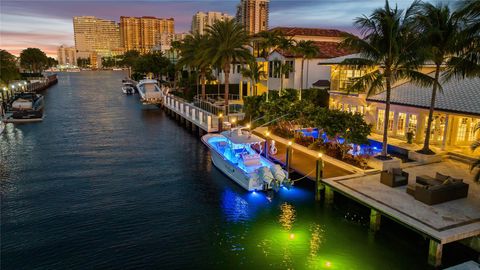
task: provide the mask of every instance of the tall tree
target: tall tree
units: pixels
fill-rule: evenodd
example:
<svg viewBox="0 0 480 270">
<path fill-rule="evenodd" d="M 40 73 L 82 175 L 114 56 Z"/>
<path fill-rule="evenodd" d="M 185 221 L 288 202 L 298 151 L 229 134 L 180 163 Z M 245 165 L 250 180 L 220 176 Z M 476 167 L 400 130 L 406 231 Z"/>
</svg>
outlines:
<svg viewBox="0 0 480 270">
<path fill-rule="evenodd" d="M 276 48 L 277 48 L 282 51 L 286 52 L 291 51 L 295 49 L 295 42 L 293 38 L 284 36 L 282 32 L 278 37 L 276 41 Z M 291 68 L 287 67 L 285 59 L 281 59 L 280 64 L 276 64 L 279 69 L 280 70 L 276 70 L 277 75 L 279 75 L 281 80 L 281 85 L 279 94 L 281 94 L 283 90 L 284 77 L 285 77 L 287 71 L 290 69 L 293 71 L 293 67 Z"/>
<path fill-rule="evenodd" d="M 440 85 L 440 74 L 443 64 L 449 59 L 451 55 L 455 53 L 455 46 L 459 36 L 459 25 L 454 12 L 451 12 L 449 6 L 445 4 L 439 3 L 435 5 L 426 2 L 420 4 L 415 17 L 416 26 L 421 38 L 426 59 L 433 62 L 435 66 L 434 76 L 435 82 L 433 84 L 428 119 L 423 148 L 418 152 L 426 154 L 433 154 L 434 152 L 429 148 L 434 110 L 436 98 Z"/>
<path fill-rule="evenodd" d="M 256 46 L 260 51 L 260 56 L 266 59 L 271 52 L 275 48 L 279 45 L 280 39 L 284 37 L 282 32 L 278 30 L 273 30 L 271 31 L 264 31 L 260 32 L 257 34 L 255 44 L 256 42 Z"/>
<path fill-rule="evenodd" d="M 197 32 L 195 34 L 189 35 L 179 44 L 180 58 L 178 62 L 178 66 L 186 66 L 199 71 L 201 79 L 202 90 L 202 98 L 205 99 L 206 97 L 206 80 L 207 72 L 211 71 L 210 68 L 212 64 L 211 59 L 203 52 L 208 49 L 209 43 L 209 35 L 202 35 Z"/>
<path fill-rule="evenodd" d="M 0 50 L 0 79 L 1 83 L 6 84 L 8 85 L 10 81 L 15 80 L 20 78 L 20 75 L 18 69 L 16 65 L 16 60 L 15 56 L 9 53 L 8 51 L 4 50 Z"/>
<path fill-rule="evenodd" d="M 207 34 L 210 35 L 209 45 L 205 51 L 205 57 L 211 60 L 214 65 L 221 66 L 225 76 L 225 113 L 228 114 L 229 94 L 229 85 L 230 81 L 229 78 L 232 64 L 236 62 L 248 62 L 253 58 L 247 46 L 249 45 L 250 39 L 243 26 L 232 20 L 226 20 L 224 21 L 218 21 L 207 28 Z"/>
<path fill-rule="evenodd" d="M 480 0 L 466 0 L 459 2 L 458 10 L 455 12 L 462 29 L 458 37 L 456 45 L 456 52 L 450 59 L 448 63 L 451 68 L 447 72 L 447 76 L 474 77 L 480 77 Z"/>
<path fill-rule="evenodd" d="M 284 89 L 284 81 L 287 74 L 289 74 L 294 71 L 293 67 L 291 64 L 284 61 L 277 60 L 273 60 L 273 65 L 275 68 L 274 72 L 276 76 L 280 77 L 280 88 L 279 95 L 281 95 Z"/>
<path fill-rule="evenodd" d="M 411 30 L 412 24 L 413 14 L 419 2 L 415 2 L 404 12 L 396 7 L 392 8 L 387 0 L 385 6 L 377 9 L 369 16 L 360 17 L 355 20 L 355 24 L 363 36 L 362 38 L 347 33 L 342 45 L 359 52 L 359 57 L 348 59 L 343 61 L 344 64 L 358 68 L 367 68 L 368 71 L 362 76 L 354 80 L 353 84 L 349 87 L 348 91 L 367 91 L 367 95 L 372 95 L 381 92 L 385 92 L 385 111 L 383 131 L 383 135 L 382 158 L 388 158 L 387 152 L 388 140 L 388 126 L 390 114 L 391 85 L 400 80 L 408 79 L 417 84 L 424 86 L 430 86 L 433 82 L 433 78 L 416 70 L 424 61 L 419 52 L 420 42 L 418 36 Z"/>
<path fill-rule="evenodd" d="M 304 64 L 306 59 L 308 60 L 307 65 L 307 85 L 308 83 L 308 69 L 309 59 L 311 59 L 315 57 L 319 52 L 319 48 L 315 45 L 314 41 L 308 40 L 309 41 L 300 40 L 296 45 L 294 50 L 302 56 L 301 69 L 301 85 L 299 94 L 299 98 L 301 101 L 302 95 L 302 91 L 304 88 Z"/>
<path fill-rule="evenodd" d="M 254 61 L 250 61 L 248 65 L 248 68 L 243 68 L 241 71 L 243 77 L 248 78 L 251 82 L 251 94 L 253 95 L 257 95 L 257 85 L 259 81 L 266 77 L 266 73 L 261 66 L 259 66 L 258 62 Z"/>
<path fill-rule="evenodd" d="M 48 65 L 48 58 L 44 52 L 37 48 L 28 48 L 24 50 L 23 50 L 20 55 L 20 63 L 21 67 L 29 71 L 30 72 L 37 73 L 41 73 Z"/>
</svg>

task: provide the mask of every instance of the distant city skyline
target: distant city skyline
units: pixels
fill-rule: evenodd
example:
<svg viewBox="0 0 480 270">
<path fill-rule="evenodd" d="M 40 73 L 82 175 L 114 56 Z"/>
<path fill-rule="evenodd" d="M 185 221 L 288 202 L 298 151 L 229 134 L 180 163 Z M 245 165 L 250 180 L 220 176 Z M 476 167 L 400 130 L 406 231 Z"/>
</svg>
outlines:
<svg viewBox="0 0 480 270">
<path fill-rule="evenodd" d="M 56 56 L 57 48 L 62 44 L 69 46 L 74 46 L 73 27 L 72 16 L 85 16 L 90 15 L 119 22 L 121 16 L 151 16 L 175 19 L 175 32 L 188 32 L 190 29 L 192 17 L 197 11 L 213 11 L 226 12 L 234 17 L 239 0 L 217 1 L 202 0 L 180 1 L 113 1 L 109 0 L 98 2 L 64 1 L 16 1 L 8 0 L 1 2 L 0 17 L 0 48 L 17 55 L 24 49 L 28 47 L 38 47 L 44 51 L 50 56 Z M 321 0 L 311 1 L 270 0 L 270 28 L 277 26 L 287 26 L 333 28 L 351 32 L 355 30 L 352 24 L 354 18 L 369 13 L 374 9 L 383 5 L 385 0 L 358 1 L 354 0 Z M 410 0 L 397 0 L 390 3 L 397 3 L 400 8 L 406 8 L 412 1 Z"/>
</svg>

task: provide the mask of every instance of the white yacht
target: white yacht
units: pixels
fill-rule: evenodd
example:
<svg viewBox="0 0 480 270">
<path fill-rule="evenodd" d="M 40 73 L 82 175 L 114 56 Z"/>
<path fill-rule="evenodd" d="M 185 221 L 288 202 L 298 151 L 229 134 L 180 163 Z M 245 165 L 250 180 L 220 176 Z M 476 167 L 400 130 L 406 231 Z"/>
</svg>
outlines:
<svg viewBox="0 0 480 270">
<path fill-rule="evenodd" d="M 257 191 L 272 189 L 277 190 L 282 186 L 289 188 L 291 185 L 287 172 L 282 169 L 280 165 L 276 164 L 265 158 L 251 147 L 256 144 L 261 153 L 265 140 L 253 134 L 249 131 L 240 128 L 229 131 L 225 131 L 219 134 L 208 134 L 203 136 L 202 140 L 210 149 L 213 164 L 242 187 L 249 191 Z"/>
<path fill-rule="evenodd" d="M 159 87 L 156 80 L 148 79 L 144 79 L 139 82 L 136 87 L 140 96 L 140 99 L 142 103 L 145 107 L 156 107 L 163 102 L 163 93 Z"/>
</svg>

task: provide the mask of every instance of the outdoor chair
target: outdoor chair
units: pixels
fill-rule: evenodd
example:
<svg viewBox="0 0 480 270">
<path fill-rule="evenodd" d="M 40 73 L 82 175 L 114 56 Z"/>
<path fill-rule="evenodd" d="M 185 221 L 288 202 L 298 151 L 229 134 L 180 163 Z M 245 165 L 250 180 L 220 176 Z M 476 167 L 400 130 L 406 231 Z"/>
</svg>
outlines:
<svg viewBox="0 0 480 270">
<path fill-rule="evenodd" d="M 409 174 L 401 169 L 402 168 L 395 168 L 388 171 L 382 171 L 381 174 L 381 183 L 391 187 L 396 187 L 400 186 L 407 185 L 408 181 Z"/>
</svg>

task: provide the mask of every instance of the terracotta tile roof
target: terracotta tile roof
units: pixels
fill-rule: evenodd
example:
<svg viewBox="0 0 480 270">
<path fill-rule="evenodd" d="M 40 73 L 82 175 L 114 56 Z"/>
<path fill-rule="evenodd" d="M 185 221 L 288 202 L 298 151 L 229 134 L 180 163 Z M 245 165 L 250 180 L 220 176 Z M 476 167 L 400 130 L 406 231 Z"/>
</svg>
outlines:
<svg viewBox="0 0 480 270">
<path fill-rule="evenodd" d="M 339 30 L 333 29 L 311 28 L 288 27 L 287 27 L 276 27 L 269 30 L 273 31 L 277 30 L 283 33 L 284 35 L 289 36 L 296 36 L 294 35 L 303 36 L 314 36 L 335 37 L 341 37 L 345 32 Z"/>
<path fill-rule="evenodd" d="M 317 41 L 313 43 L 317 46 L 319 50 L 319 53 L 313 58 L 320 58 L 325 59 L 338 57 L 346 55 L 352 54 L 352 51 L 344 48 L 339 48 L 339 43 L 333 42 L 332 42 Z M 278 49 L 274 50 L 276 51 L 284 56 L 284 57 L 289 58 L 298 58 L 302 57 L 302 55 L 293 51 L 285 51 Z"/>
<path fill-rule="evenodd" d="M 470 78 L 460 79 L 454 78 L 449 81 L 442 83 L 443 92 L 438 92 L 436 97 L 435 110 L 442 111 L 463 113 L 467 114 L 480 115 L 480 97 L 479 93 L 480 85 L 480 78 Z M 423 108 L 429 108 L 431 97 L 431 87 L 419 87 L 412 83 L 406 83 L 392 88 L 391 97 L 391 103 L 401 105 Z M 368 101 L 380 102 L 385 103 L 385 92 L 384 92 L 367 98 Z"/>
</svg>

